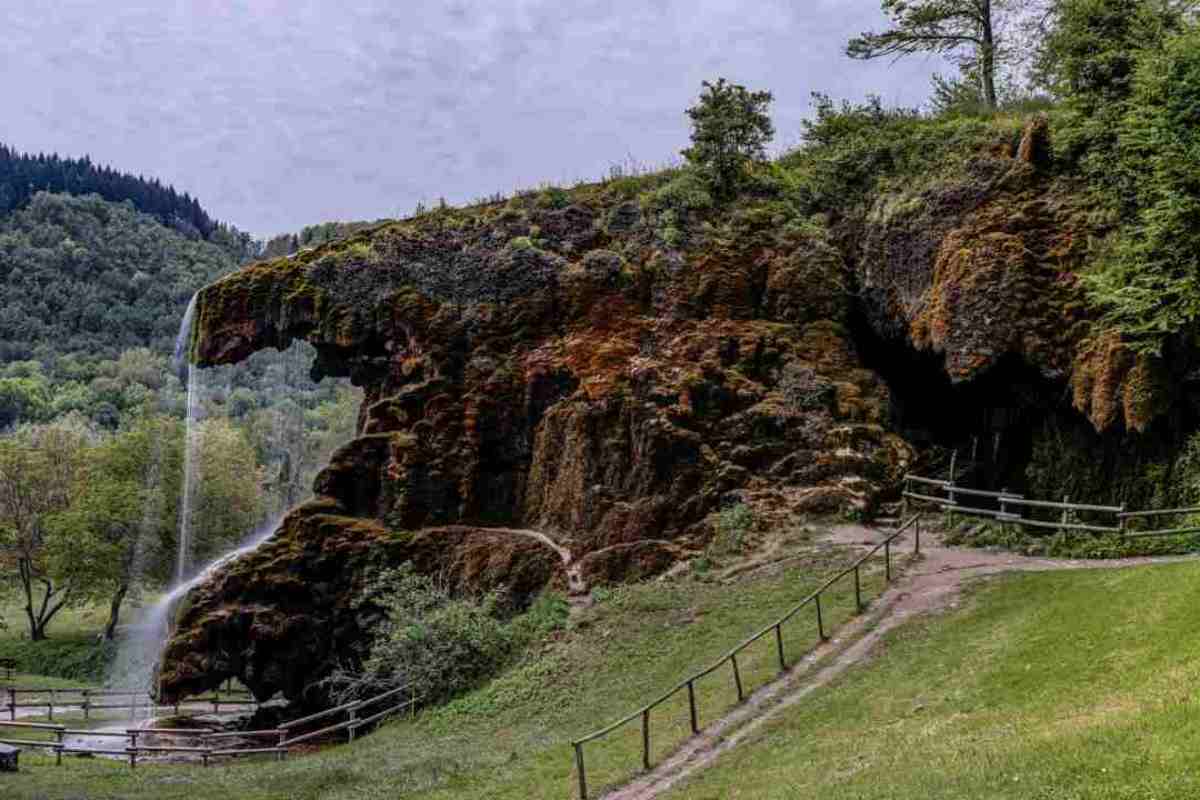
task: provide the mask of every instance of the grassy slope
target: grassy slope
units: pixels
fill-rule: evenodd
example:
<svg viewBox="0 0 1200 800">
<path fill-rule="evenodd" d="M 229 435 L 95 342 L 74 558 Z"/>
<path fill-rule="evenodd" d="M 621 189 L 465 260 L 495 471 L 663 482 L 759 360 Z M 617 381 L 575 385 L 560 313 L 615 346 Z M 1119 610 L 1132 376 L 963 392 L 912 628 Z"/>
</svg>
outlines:
<svg viewBox="0 0 1200 800">
<path fill-rule="evenodd" d="M 800 599 L 836 566 L 849 561 L 846 551 L 825 549 L 774 574 L 749 577 L 731 585 L 686 579 L 667 584 L 656 582 L 620 589 L 599 603 L 579 625 L 546 643 L 537 656 L 483 688 L 415 721 L 396 722 L 350 746 L 340 746 L 280 763 L 266 761 L 209 769 L 180 766 L 140 766 L 136 772 L 105 761 L 68 760 L 59 768 L 50 759 L 29 753 L 23 774 L 5 778 L 5 798 L 76 798 L 83 789 L 89 798 L 227 799 L 410 797 L 562 798 L 570 793 L 574 778 L 569 740 L 638 706 Z M 613 744 L 588 750 L 589 779 L 594 787 L 630 776 L 638 766 L 640 741 L 636 727 L 628 727 Z M 731 707 L 736 700 L 729 675 L 722 671 L 698 686 L 702 720 Z M 678 703 L 654 727 L 655 753 L 660 757 L 686 734 L 686 705 Z M 743 676 L 752 689 L 774 675 L 774 641 L 768 638 L 742 664 Z M 785 633 L 792 659 L 816 642 L 813 620 L 802 614 Z M 827 612 L 834 622 L 846 619 L 852 597 L 843 590 Z M 883 583 L 877 571 L 866 581 L 870 595 L 877 595 Z"/>
<path fill-rule="evenodd" d="M 1194 688 L 1200 675 L 1200 636 L 1194 615 L 1200 596 L 1200 565 L 1188 564 L 1130 570 L 1039 574 L 1000 578 L 974 594 L 964 611 L 911 624 L 893 634 L 880 658 L 770 723 L 752 743 L 722 759 L 718 765 L 673 793 L 672 798 L 914 798 L 1179 798 L 1200 796 L 1200 713 Z"/>
</svg>

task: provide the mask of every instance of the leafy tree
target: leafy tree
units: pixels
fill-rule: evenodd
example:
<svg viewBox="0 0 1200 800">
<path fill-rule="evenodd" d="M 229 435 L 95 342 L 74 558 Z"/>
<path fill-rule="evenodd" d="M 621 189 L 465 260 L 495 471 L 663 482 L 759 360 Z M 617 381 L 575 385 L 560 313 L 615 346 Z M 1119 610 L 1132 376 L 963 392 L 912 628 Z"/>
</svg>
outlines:
<svg viewBox="0 0 1200 800">
<path fill-rule="evenodd" d="M 1113 105 L 1125 101 L 1131 93 L 1139 53 L 1160 48 L 1168 37 L 1183 30 L 1190 13 L 1197 5 L 1196 0 L 1054 0 L 1039 21 L 1040 33 L 1034 65 L 1034 80 L 1085 113 L 1111 109 Z"/>
<path fill-rule="evenodd" d="M 202 286 L 238 266 L 235 258 L 216 245 L 192 239 L 127 206 L 106 202 L 96 196 L 78 197 L 42 193 L 34 195 L 22 209 L 0 219 L 0 362 L 35 359 L 44 363 L 48 374 L 55 372 L 54 360 L 68 354 L 82 354 L 85 360 L 117 359 L 123 351 L 145 347 L 162 356 L 170 352 L 181 317 L 191 295 Z M 147 375 L 147 355 L 139 352 L 121 369 L 127 374 Z"/>
<path fill-rule="evenodd" d="M 48 518 L 69 508 L 84 464 L 84 453 L 92 434 L 79 418 L 68 418 L 49 425 L 21 427 L 9 436 L 0 437 L 0 561 L 15 574 L 24 602 L 31 640 L 45 639 L 46 628 L 56 614 L 78 597 L 79 583 L 58 570 L 64 553 L 69 553 L 70 542 L 56 539 L 55 532 L 47 528 Z"/>
<path fill-rule="evenodd" d="M 20 377 L 0 378 L 0 430 L 4 430 L 23 420 L 41 420 L 51 402 L 49 386 L 45 377 L 40 374 L 32 377 Z"/>
<path fill-rule="evenodd" d="M 1109 171 L 1126 178 L 1119 184 L 1129 215 L 1095 270 L 1085 277 L 1093 301 L 1107 310 L 1109 320 L 1119 327 L 1137 350 L 1158 351 L 1167 337 L 1200 323 L 1200 185 L 1196 165 L 1200 150 L 1200 28 L 1193 26 L 1186 32 L 1169 38 L 1161 48 L 1143 52 L 1134 75 L 1130 97 L 1118 126 L 1116 144 L 1110 155 Z"/>
<path fill-rule="evenodd" d="M 114 637 L 124 602 L 143 588 L 140 582 L 154 573 L 153 564 L 159 559 L 174 530 L 174 498 L 178 493 L 178 454 L 182 442 L 178 425 L 163 417 L 144 417 L 116 433 L 102 439 L 85 451 L 84 466 L 77 475 L 78 485 L 69 507 L 47 520 L 49 558 L 52 572 L 77 587 L 75 599 L 100 601 L 108 604 L 109 613 L 104 632 L 106 640 Z"/>
<path fill-rule="evenodd" d="M 244 431 L 238 429 L 227 419 L 217 418 L 203 421 L 195 433 L 199 450 L 192 510 L 193 518 L 193 561 L 200 563 L 206 562 L 240 541 L 253 531 L 262 520 L 262 475 L 253 447 Z"/>
<path fill-rule="evenodd" d="M 727 198 L 737 191 L 748 166 L 753 162 L 765 159 L 765 147 L 774 135 L 774 127 L 767 110 L 773 98 L 771 93 L 766 91 L 751 92 L 741 85 L 728 83 L 723 77 L 712 83 L 704 81 L 700 101 L 686 111 L 692 122 L 691 147 L 682 151 L 685 158 L 703 173 L 718 196 Z"/>
<path fill-rule="evenodd" d="M 882 9 L 891 19 L 892 27 L 882 32 L 867 31 L 849 41 L 846 52 L 851 58 L 870 59 L 889 56 L 901 57 L 918 53 L 936 53 L 954 58 L 964 73 L 978 76 L 987 109 L 995 109 L 998 103 L 997 74 L 999 66 L 1011 56 L 1004 33 L 1005 24 L 1016 7 L 1023 5 L 1020 0 L 883 0 Z"/>
</svg>

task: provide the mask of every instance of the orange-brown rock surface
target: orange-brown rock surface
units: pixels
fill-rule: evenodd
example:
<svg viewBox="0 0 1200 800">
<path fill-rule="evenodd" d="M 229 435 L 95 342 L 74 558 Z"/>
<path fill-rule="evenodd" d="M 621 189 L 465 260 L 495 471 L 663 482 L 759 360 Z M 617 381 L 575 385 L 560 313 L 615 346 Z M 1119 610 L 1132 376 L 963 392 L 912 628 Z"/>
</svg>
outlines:
<svg viewBox="0 0 1200 800">
<path fill-rule="evenodd" d="M 1047 169 L 1046 125 L 1035 120 L 1022 141 L 979 153 L 956 179 L 878 193 L 869 210 L 801 225 L 768 202 L 750 198 L 668 231 L 622 182 L 466 209 L 442 209 L 289 258 L 250 265 L 199 294 L 192 355 L 201 366 L 235 362 L 261 349 L 305 339 L 317 348 L 316 374 L 348 376 L 365 390 L 357 439 L 343 447 L 316 482 L 316 500 L 289 513 L 275 538 L 191 593 L 162 663 L 161 686 L 166 697 L 199 691 L 237 675 L 262 698 L 278 691 L 294 698 L 360 647 L 375 617 L 355 600 L 370 566 L 412 561 L 423 571 L 444 573 L 465 590 L 506 586 L 519 602 L 550 583 L 578 593 L 592 585 L 653 575 L 703 548 L 711 537 L 710 514 L 740 501 L 770 514 L 871 509 L 897 485 L 915 453 L 898 431 L 889 387 L 864 361 L 852 331 L 864 324 L 878 339 L 939 357 L 938 368 L 954 385 L 996 380 L 997 364 L 1016 364 L 1038 376 L 1040 397 L 1019 387 L 989 419 L 1020 421 L 1017 468 L 1042 446 L 1036 437 L 1073 438 L 1084 461 L 1104 469 L 1121 444 L 1104 443 L 1096 432 L 1144 430 L 1169 405 L 1159 363 L 1130 353 L 1088 312 L 1078 276 L 1093 230 L 1082 193 Z M 984 447 L 1001 448 L 1001 428 L 986 429 Z M 1054 407 L 1046 417 L 1030 417 L 1038 402 Z M 953 398 L 941 400 L 952 414 L 966 413 Z"/>
<path fill-rule="evenodd" d="M 887 386 L 860 364 L 844 324 L 849 301 L 842 255 L 816 234 L 772 231 L 769 220 L 751 218 L 708 230 L 684 249 L 665 248 L 632 202 L 545 208 L 516 202 L 464 212 L 447 211 L 388 226 L 331 247 L 246 268 L 205 289 L 199 296 L 193 354 L 203 366 L 237 361 L 257 350 L 305 338 L 317 348 L 316 372 L 349 376 L 365 389 L 358 439 L 344 447 L 316 482 L 317 500 L 290 513 L 272 541 L 192 594 L 164 662 L 161 685 L 167 695 L 200 690 L 233 673 L 263 696 L 280 689 L 293 697 L 368 625 L 342 613 L 368 561 L 415 560 L 437 570 L 448 564 L 472 587 L 504 584 L 528 593 L 555 579 L 567 585 L 562 558 L 535 540 L 488 529 L 515 528 L 542 532 L 561 545 L 587 583 L 655 573 L 708 541 L 707 515 L 764 489 L 789 511 L 868 508 L 897 483 L 913 452 L 885 426 L 889 404 Z"/>
</svg>

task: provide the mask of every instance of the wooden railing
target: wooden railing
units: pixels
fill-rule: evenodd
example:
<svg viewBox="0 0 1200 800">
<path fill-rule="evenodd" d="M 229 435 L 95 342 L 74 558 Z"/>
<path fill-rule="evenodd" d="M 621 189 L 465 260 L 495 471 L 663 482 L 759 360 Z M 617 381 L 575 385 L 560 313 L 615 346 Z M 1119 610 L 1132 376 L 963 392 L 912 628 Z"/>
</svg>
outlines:
<svg viewBox="0 0 1200 800">
<path fill-rule="evenodd" d="M 1182 508 L 1129 512 L 1124 512 L 1119 515 L 1123 522 L 1135 519 L 1153 519 L 1161 517 L 1188 515 L 1200 513 L 1200 507 Z M 1190 526 L 1145 531 L 1127 532 L 1123 523 L 1122 530 L 1124 535 L 1129 538 L 1138 538 L 1199 533 L 1200 527 Z"/>
<path fill-rule="evenodd" d="M 359 728 L 380 721 L 386 717 L 407 709 L 415 715 L 418 699 L 409 686 L 401 686 L 370 698 L 350 702 L 281 725 L 274 731 L 278 738 L 277 748 L 283 748 L 346 730 L 349 741 L 353 741 Z M 298 730 L 320 721 L 324 721 L 343 714 L 347 716 L 345 720 L 300 734 Z M 360 715 L 363 709 L 379 706 L 385 702 L 399 697 L 407 692 L 409 699 L 393 703 L 364 717 Z"/>
<path fill-rule="evenodd" d="M 910 474 L 905 476 L 903 496 L 906 510 L 909 500 L 936 505 L 947 512 L 995 519 L 1003 525 L 1007 524 L 1067 531 L 1079 531 L 1095 533 L 1115 533 L 1127 538 L 1143 538 L 1200 533 L 1200 525 L 1148 530 L 1130 530 L 1129 523 L 1133 520 L 1147 520 L 1200 513 L 1200 507 L 1136 511 L 1127 511 L 1124 505 L 1117 506 L 1069 502 L 1069 497 L 1064 497 L 1062 502 L 1029 499 L 1006 490 L 988 491 L 957 486 L 953 480 L 941 480 Z M 1024 513 L 1025 508 L 1058 511 L 1062 513 L 1058 521 L 1033 518 Z M 996 501 L 997 509 L 982 508 L 960 500 L 960 496 L 988 498 Z M 1112 520 L 1110 524 L 1079 522 L 1074 516 L 1081 513 Z"/>
<path fill-rule="evenodd" d="M 103 731 L 84 729 L 70 729 L 64 725 L 5 721 L 0 723 L 0 730 L 13 729 L 30 733 L 40 733 L 54 737 L 53 739 L 30 739 L 2 738 L 0 743 L 12 745 L 48 749 L 54 753 L 57 764 L 61 764 L 63 754 L 107 755 L 128 758 L 130 767 L 136 769 L 138 757 L 153 754 L 186 754 L 199 757 L 207 767 L 211 756 L 216 755 L 211 747 L 202 746 L 164 745 L 139 744 L 139 737 L 202 739 L 213 732 L 209 729 L 158 729 L 132 728 L 121 731 Z M 67 736 L 84 736 L 90 738 L 124 739 L 128 744 L 121 748 L 72 747 L 66 741 Z"/>
<path fill-rule="evenodd" d="M 364 699 L 351 702 L 289 722 L 272 729 L 247 731 L 216 731 L 206 728 L 181 729 L 175 728 L 128 728 L 123 731 L 102 731 L 70 728 L 60 724 L 7 721 L 0 722 L 0 733 L 10 730 L 53 737 L 45 739 L 0 738 L 0 744 L 47 749 L 54 753 L 60 765 L 63 753 L 108 755 L 128 758 L 130 767 L 135 769 L 139 756 L 160 754 L 187 754 L 201 759 L 206 767 L 212 758 L 264 754 L 273 754 L 282 759 L 294 745 L 347 731 L 349 741 L 353 741 L 360 729 L 405 710 L 415 715 L 418 699 L 407 685 Z M 129 743 L 119 749 L 71 747 L 65 740 L 70 736 L 122 739 Z M 113 690 L 67 689 L 9 689 L 14 693 L 29 692 L 88 692 L 93 697 L 103 693 L 120 695 L 139 694 Z M 182 738 L 202 742 L 198 745 L 144 745 L 145 737 L 176 739 Z M 222 741 L 270 739 L 274 744 L 252 747 L 226 747 Z M 347 715 L 345 720 L 313 730 L 301 733 L 301 729 L 342 714 Z M 15 704 L 10 700 L 10 708 L 42 708 L 46 703 Z M 218 698 L 217 702 L 225 704 L 244 704 L 252 701 L 234 701 Z M 93 705 L 89 708 L 127 708 L 123 705 Z M 78 707 L 78 703 L 60 704 L 59 708 Z M 211 698 L 200 698 L 192 702 L 210 702 Z M 407 699 L 390 703 L 400 697 L 407 693 Z"/>
<path fill-rule="evenodd" d="M 180 708 L 180 703 L 166 706 L 156 704 L 147 692 L 135 690 L 71 688 L 6 687 L 7 701 L 2 707 L 10 714 L 10 721 L 15 721 L 18 709 L 46 709 L 48 719 L 53 721 L 56 710 L 81 710 L 85 719 L 89 719 L 93 710 L 128 710 L 134 713 L 140 710 L 164 711 L 173 709 L 178 715 Z M 214 691 L 211 695 L 189 699 L 186 704 L 193 706 L 198 704 L 211 705 L 214 713 L 219 713 L 221 706 L 237 706 L 257 708 L 259 704 L 244 691 L 226 690 L 224 695 L 219 691 Z M 27 702 L 18 702 L 20 695 L 34 695 Z"/>
<path fill-rule="evenodd" d="M 892 576 L 892 543 L 911 531 L 914 535 L 913 555 L 920 555 L 920 527 L 921 517 L 919 513 L 914 515 L 867 553 L 827 581 L 778 619 L 752 635 L 728 651 L 708 667 L 688 677 L 646 705 L 601 729 L 571 742 L 574 752 L 580 800 L 588 799 L 584 745 L 607 736 L 630 722 L 641 719 L 642 767 L 648 771 L 651 767 L 650 734 L 651 712 L 681 692 L 687 692 L 691 731 L 693 736 L 700 732 L 695 684 L 728 663 L 739 703 L 746 697 L 737 656 L 752 644 L 773 633 L 780 674 L 788 669 L 781 627 L 805 608 L 812 606 L 819 640 L 824 641 L 828 638 L 822 608 L 822 596 L 848 575 L 854 575 L 855 608 L 860 614 L 864 607 L 860 572 L 868 560 L 882 550 L 884 554 L 885 581 L 890 583 Z"/>
</svg>

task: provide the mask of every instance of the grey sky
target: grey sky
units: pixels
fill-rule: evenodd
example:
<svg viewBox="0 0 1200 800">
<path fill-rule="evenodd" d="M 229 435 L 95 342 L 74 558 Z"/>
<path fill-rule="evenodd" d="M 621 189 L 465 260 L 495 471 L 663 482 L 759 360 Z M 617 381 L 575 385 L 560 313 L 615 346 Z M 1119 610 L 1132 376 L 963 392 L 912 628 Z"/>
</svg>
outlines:
<svg viewBox="0 0 1200 800">
<path fill-rule="evenodd" d="M 877 0 L 0 0 L 0 80 L 6 100 L 0 139 L 22 150 L 91 156 L 121 169 L 158 177 L 198 196 L 211 213 L 255 234 L 271 234 L 326 220 L 391 217 L 443 196 L 454 202 L 524 186 L 596 177 L 630 157 L 647 164 L 665 163 L 687 143 L 687 121 L 681 111 L 694 100 L 701 80 L 719 76 L 775 92 L 777 144 L 794 143 L 813 90 L 854 99 L 875 91 L 888 101 L 914 105 L 924 101 L 935 60 L 859 63 L 840 54 L 847 36 L 880 23 Z"/>
</svg>

